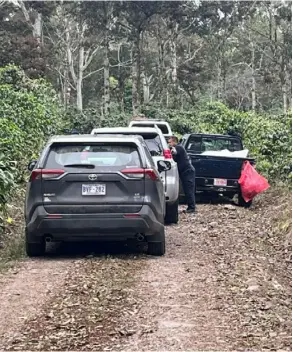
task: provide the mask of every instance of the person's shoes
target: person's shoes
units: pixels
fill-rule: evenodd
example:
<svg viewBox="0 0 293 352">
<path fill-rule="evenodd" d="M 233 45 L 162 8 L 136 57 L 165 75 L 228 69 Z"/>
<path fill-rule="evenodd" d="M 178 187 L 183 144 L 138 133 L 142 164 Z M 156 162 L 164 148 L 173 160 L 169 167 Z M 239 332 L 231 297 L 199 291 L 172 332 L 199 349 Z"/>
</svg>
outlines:
<svg viewBox="0 0 293 352">
<path fill-rule="evenodd" d="M 185 212 L 186 213 L 190 214 L 195 213 L 196 213 L 196 210 L 193 208 L 187 208 Z"/>
</svg>

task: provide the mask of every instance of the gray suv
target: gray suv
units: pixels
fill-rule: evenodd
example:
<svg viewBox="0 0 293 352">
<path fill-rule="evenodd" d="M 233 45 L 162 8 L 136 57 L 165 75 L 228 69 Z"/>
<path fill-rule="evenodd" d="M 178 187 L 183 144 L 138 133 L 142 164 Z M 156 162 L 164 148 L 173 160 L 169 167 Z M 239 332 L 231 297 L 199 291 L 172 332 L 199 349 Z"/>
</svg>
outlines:
<svg viewBox="0 0 293 352">
<path fill-rule="evenodd" d="M 29 165 L 31 175 L 27 187 L 25 207 L 26 237 L 26 249 L 28 256 L 40 256 L 45 254 L 47 241 L 122 240 L 134 239 L 147 242 L 149 254 L 161 256 L 165 254 L 165 233 L 164 226 L 165 204 L 164 187 L 159 175 L 158 171 L 167 171 L 171 166 L 169 162 L 160 160 L 156 166 L 142 137 L 136 136 L 104 135 L 100 137 L 88 135 L 76 135 L 74 136 L 58 136 L 51 138 L 42 153 L 38 161 L 32 161 Z"/>
</svg>

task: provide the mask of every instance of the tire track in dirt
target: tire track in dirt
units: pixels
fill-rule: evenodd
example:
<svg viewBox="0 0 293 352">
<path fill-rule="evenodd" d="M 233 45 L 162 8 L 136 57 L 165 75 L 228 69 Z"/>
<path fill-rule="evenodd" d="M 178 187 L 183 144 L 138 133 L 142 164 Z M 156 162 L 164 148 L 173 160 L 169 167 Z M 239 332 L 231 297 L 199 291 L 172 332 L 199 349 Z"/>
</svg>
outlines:
<svg viewBox="0 0 293 352">
<path fill-rule="evenodd" d="M 263 202 L 261 197 L 254 208 L 247 210 L 229 205 L 200 205 L 198 214 L 193 217 L 181 215 L 179 225 L 167 227 L 167 254 L 161 259 L 138 254 L 90 257 L 76 261 L 73 270 L 66 274 L 65 281 L 58 293 L 51 297 L 32 319 L 27 319 L 16 337 L 4 341 L 7 350 L 42 350 L 143 351 L 246 350 L 291 350 L 291 319 L 288 314 L 291 310 L 291 282 L 289 276 L 291 264 L 280 260 L 274 247 L 268 245 L 272 239 L 272 221 L 279 216 L 275 207 L 268 207 L 268 198 Z"/>
<path fill-rule="evenodd" d="M 0 280 L 0 347 L 5 343 L 3 341 L 10 337 L 28 320 L 39 313 L 41 307 L 47 303 L 51 297 L 56 295 L 58 291 L 63 285 L 66 277 L 73 266 L 73 260 L 49 260 L 30 260 L 20 263 L 6 274 L 1 275 Z"/>
</svg>

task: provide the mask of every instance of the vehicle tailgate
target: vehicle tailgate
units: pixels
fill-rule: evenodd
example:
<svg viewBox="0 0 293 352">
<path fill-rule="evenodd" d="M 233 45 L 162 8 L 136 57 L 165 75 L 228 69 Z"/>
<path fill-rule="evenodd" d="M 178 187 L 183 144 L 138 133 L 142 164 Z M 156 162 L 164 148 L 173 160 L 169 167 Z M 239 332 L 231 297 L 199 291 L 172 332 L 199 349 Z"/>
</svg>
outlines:
<svg viewBox="0 0 293 352">
<path fill-rule="evenodd" d="M 192 163 L 196 170 L 196 177 L 218 178 L 231 179 L 239 179 L 240 177 L 242 166 L 244 161 L 248 160 L 253 163 L 253 159 L 249 158 L 236 158 L 215 156 L 199 155 L 190 155 Z"/>
</svg>

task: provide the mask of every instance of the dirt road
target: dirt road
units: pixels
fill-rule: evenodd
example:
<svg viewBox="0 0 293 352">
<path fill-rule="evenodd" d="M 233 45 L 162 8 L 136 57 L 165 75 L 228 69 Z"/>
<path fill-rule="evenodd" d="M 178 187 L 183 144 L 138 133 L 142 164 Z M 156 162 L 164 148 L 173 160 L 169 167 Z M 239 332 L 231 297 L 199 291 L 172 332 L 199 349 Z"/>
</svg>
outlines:
<svg viewBox="0 0 293 352">
<path fill-rule="evenodd" d="M 280 250 L 280 242 L 276 241 L 273 225 L 283 205 L 268 206 L 268 198 L 259 200 L 250 211 L 229 205 L 200 205 L 198 214 L 193 217 L 181 215 L 179 226 L 167 227 L 167 253 L 165 257 L 156 258 L 137 253 L 116 253 L 91 255 L 92 248 L 85 255 L 75 250 L 65 257 L 58 249 L 55 255 L 41 260 L 28 260 L 0 278 L 0 345 L 7 350 L 57 350 L 134 351 L 249 350 L 291 350 L 291 322 L 290 251 Z"/>
</svg>

